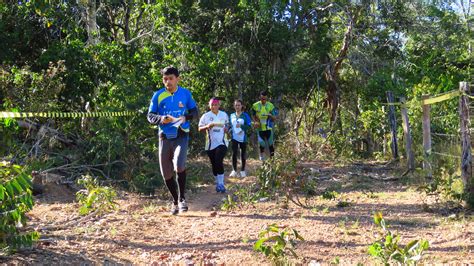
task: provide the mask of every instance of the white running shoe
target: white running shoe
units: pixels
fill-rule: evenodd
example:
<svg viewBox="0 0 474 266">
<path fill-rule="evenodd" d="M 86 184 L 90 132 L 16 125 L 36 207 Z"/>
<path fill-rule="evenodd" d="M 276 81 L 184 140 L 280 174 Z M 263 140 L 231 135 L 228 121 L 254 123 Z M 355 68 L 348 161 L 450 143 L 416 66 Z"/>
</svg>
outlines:
<svg viewBox="0 0 474 266">
<path fill-rule="evenodd" d="M 241 171 L 240 174 L 241 179 L 242 178 L 246 177 L 246 171 Z"/>
<path fill-rule="evenodd" d="M 230 173 L 229 177 L 238 177 L 238 173 L 234 170 Z"/>
<path fill-rule="evenodd" d="M 178 202 L 178 207 L 179 213 L 187 212 L 188 210 L 188 206 L 185 200 L 186 199 L 182 199 L 182 200 Z"/>
</svg>

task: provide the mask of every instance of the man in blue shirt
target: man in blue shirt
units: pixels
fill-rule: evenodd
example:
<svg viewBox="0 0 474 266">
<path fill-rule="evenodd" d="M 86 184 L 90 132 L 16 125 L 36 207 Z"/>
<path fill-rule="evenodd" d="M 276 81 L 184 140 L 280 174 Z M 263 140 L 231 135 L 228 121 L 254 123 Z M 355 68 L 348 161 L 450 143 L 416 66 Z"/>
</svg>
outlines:
<svg viewBox="0 0 474 266">
<path fill-rule="evenodd" d="M 171 208 L 171 214 L 175 215 L 179 212 L 186 212 L 188 208 L 185 198 L 186 172 L 185 163 L 186 163 L 188 143 L 189 139 L 190 120 L 198 116 L 198 111 L 196 103 L 193 98 L 191 92 L 187 89 L 177 85 L 180 79 L 178 69 L 171 67 L 166 67 L 161 71 L 163 83 L 166 86 L 155 92 L 151 100 L 147 117 L 148 121 L 159 126 L 158 134 L 159 136 L 159 160 L 161 173 L 165 181 L 167 187 L 173 198 L 173 204 Z M 175 171 L 177 174 L 178 190 L 174 176 Z"/>
</svg>

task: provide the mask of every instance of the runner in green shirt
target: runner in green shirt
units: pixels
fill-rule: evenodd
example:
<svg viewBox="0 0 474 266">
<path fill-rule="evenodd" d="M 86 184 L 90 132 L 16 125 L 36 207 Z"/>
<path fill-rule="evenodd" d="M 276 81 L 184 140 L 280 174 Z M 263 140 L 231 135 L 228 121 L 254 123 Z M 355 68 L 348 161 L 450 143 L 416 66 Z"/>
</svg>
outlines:
<svg viewBox="0 0 474 266">
<path fill-rule="evenodd" d="M 264 161 L 265 157 L 265 147 L 268 146 L 270 152 L 270 156 L 273 157 L 274 155 L 274 135 L 273 128 L 277 113 L 276 109 L 272 103 L 267 101 L 268 97 L 268 93 L 265 91 L 260 92 L 260 101 L 253 104 L 252 109 L 252 116 L 255 123 L 255 127 L 257 128 L 257 132 L 260 149 L 260 160 Z"/>
</svg>

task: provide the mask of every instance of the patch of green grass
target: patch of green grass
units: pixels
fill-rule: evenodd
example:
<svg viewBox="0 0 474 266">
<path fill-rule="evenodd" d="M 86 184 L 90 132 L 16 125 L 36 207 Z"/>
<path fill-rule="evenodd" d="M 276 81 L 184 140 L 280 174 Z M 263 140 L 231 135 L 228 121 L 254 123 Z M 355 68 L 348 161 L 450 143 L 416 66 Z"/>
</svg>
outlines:
<svg viewBox="0 0 474 266">
<path fill-rule="evenodd" d="M 330 211 L 329 207 L 326 207 L 322 209 L 322 213 L 325 214 L 329 214 L 330 212 Z"/>
<path fill-rule="evenodd" d="M 115 237 L 117 234 L 117 229 L 115 227 L 111 227 L 113 228 L 110 228 L 109 233 L 111 236 L 111 237 Z"/>
<path fill-rule="evenodd" d="M 352 222 L 352 225 L 349 225 L 350 222 L 348 218 L 346 216 L 345 218 L 339 221 L 338 226 L 341 231 L 345 236 L 354 235 L 358 235 L 359 233 L 359 219 L 356 219 L 358 220 Z"/>
<path fill-rule="evenodd" d="M 330 190 L 326 190 L 326 192 L 325 190 L 321 196 L 323 199 L 328 200 L 333 200 L 337 198 L 338 196 L 339 198 L 339 193 L 338 193 L 335 191 Z"/>
<path fill-rule="evenodd" d="M 159 205 L 158 207 L 158 205 L 154 203 L 151 203 L 143 207 L 143 212 L 147 214 L 150 213 L 154 213 L 158 211 L 160 207 Z"/>
<path fill-rule="evenodd" d="M 374 191 L 370 191 L 368 192 L 363 192 L 363 195 L 366 197 L 370 199 L 375 199 L 379 198 L 379 195 L 378 194 L 373 192 Z"/>
<path fill-rule="evenodd" d="M 132 218 L 135 220 L 139 220 L 140 219 L 142 215 L 140 213 L 136 212 L 132 214 Z"/>
<path fill-rule="evenodd" d="M 351 202 L 344 200 L 340 200 L 336 205 L 336 207 L 341 208 L 349 207 L 353 204 Z"/>
</svg>

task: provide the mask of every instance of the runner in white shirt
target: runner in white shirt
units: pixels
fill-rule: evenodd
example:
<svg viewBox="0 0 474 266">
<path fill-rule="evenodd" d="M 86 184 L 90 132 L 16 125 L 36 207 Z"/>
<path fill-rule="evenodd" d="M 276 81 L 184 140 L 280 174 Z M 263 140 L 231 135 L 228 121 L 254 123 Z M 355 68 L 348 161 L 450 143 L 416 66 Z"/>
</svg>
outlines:
<svg viewBox="0 0 474 266">
<path fill-rule="evenodd" d="M 224 167 L 223 162 L 227 149 L 228 142 L 226 138 L 226 134 L 229 128 L 229 116 L 224 112 L 219 110 L 220 106 L 220 101 L 216 98 L 212 98 L 209 103 L 210 111 L 202 115 L 199 122 L 199 131 L 206 131 L 207 134 L 205 148 L 211 162 L 213 174 L 216 179 L 216 191 L 219 192 L 225 193 L 226 190 L 224 184 Z"/>
<path fill-rule="evenodd" d="M 248 136 L 248 131 L 251 127 L 251 118 L 247 113 L 243 111 L 243 105 L 241 100 L 237 99 L 234 103 L 235 112 L 230 115 L 232 139 L 231 141 L 232 153 L 232 162 L 233 170 L 229 176 L 230 177 L 236 177 L 239 175 L 237 171 L 237 165 L 239 149 L 240 149 L 241 165 L 240 177 L 246 177 L 245 167 L 246 165 L 246 155 Z"/>
</svg>

